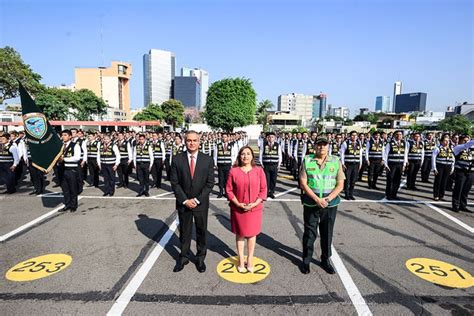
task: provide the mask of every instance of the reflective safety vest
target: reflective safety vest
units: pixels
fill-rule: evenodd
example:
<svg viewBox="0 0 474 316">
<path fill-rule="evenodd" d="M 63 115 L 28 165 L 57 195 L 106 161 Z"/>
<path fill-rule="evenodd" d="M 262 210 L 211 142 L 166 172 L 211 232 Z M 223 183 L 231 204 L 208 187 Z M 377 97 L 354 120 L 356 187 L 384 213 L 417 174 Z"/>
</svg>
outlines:
<svg viewBox="0 0 474 316">
<path fill-rule="evenodd" d="M 232 163 L 232 155 L 231 157 L 232 149 L 232 145 L 228 143 L 225 151 L 224 147 L 224 143 L 220 143 L 218 144 L 217 145 L 217 165 L 231 165 Z"/>
<path fill-rule="evenodd" d="M 471 146 L 471 147 L 460 152 L 455 157 L 455 168 L 458 169 L 462 170 L 471 171 L 473 166 L 474 166 L 474 146 Z"/>
<path fill-rule="evenodd" d="M 387 161 L 393 163 L 404 163 L 405 151 L 405 145 L 406 145 L 404 140 L 400 140 L 400 144 L 398 145 L 397 141 L 393 140 L 389 142 L 390 146 L 390 152 L 389 150 Z"/>
<path fill-rule="evenodd" d="M 165 141 L 165 147 L 166 155 L 169 156 L 170 156 L 171 151 L 173 146 L 173 141 L 171 140 L 167 141 Z"/>
<path fill-rule="evenodd" d="M 416 142 L 413 140 L 409 140 L 408 143 L 409 143 L 408 158 L 410 160 L 421 161 L 422 157 L 422 150 L 424 146 L 423 142 L 419 141 L 420 142 Z"/>
<path fill-rule="evenodd" d="M 424 152 L 425 158 L 427 158 L 431 159 L 433 151 L 436 146 L 436 142 L 433 138 L 431 141 L 425 140 L 424 143 Z"/>
<path fill-rule="evenodd" d="M 10 151 L 10 149 L 12 145 L 12 143 L 8 143 L 3 145 L 1 150 L 0 151 L 0 163 L 14 163 L 14 159 L 13 155 Z"/>
<path fill-rule="evenodd" d="M 347 163 L 359 163 L 360 161 L 360 156 L 361 146 L 359 142 L 357 140 L 355 143 L 351 143 L 353 142 L 349 140 L 347 141 L 346 142 L 346 149 L 344 155 L 344 162 Z"/>
<path fill-rule="evenodd" d="M 439 152 L 436 158 L 436 163 L 439 164 L 449 165 L 453 163 L 455 159 L 453 153 L 452 149 L 450 146 L 446 147 L 442 146 L 439 146 Z"/>
<path fill-rule="evenodd" d="M 279 160 L 279 144 L 276 142 L 273 143 L 271 147 L 269 143 L 268 142 L 264 142 L 264 146 L 262 156 L 262 160 L 263 164 L 278 164 Z"/>
<path fill-rule="evenodd" d="M 71 141 L 69 145 L 66 149 L 63 155 L 64 155 L 64 158 L 69 158 L 74 156 L 74 149 L 76 145 L 76 143 Z M 70 162 L 63 161 L 65 169 L 66 168 L 72 168 L 70 169 L 76 168 L 79 166 L 79 162 L 78 161 Z"/>
<path fill-rule="evenodd" d="M 181 144 L 179 145 L 173 145 L 172 148 L 172 155 L 175 156 L 178 154 L 183 152 L 184 146 L 185 145 Z"/>
<path fill-rule="evenodd" d="M 297 158 L 301 158 L 302 157 L 304 145 L 305 142 L 302 138 L 301 140 L 297 140 Z"/>
<path fill-rule="evenodd" d="M 121 144 L 120 145 L 120 141 L 117 141 L 116 144 L 120 153 L 120 156 L 121 160 L 125 160 L 125 159 L 129 160 L 128 151 L 128 142 L 124 140 L 123 140 Z"/>
<path fill-rule="evenodd" d="M 340 156 L 340 152 L 339 152 L 341 143 L 337 143 L 337 141 L 333 141 L 331 144 L 331 154 L 332 156 L 336 156 L 338 157 Z"/>
<path fill-rule="evenodd" d="M 109 165 L 111 164 L 115 164 L 116 158 L 115 152 L 113 150 L 113 143 L 110 143 L 107 147 L 107 149 L 105 145 L 101 146 L 100 153 L 100 160 L 101 164 L 105 164 Z"/>
<path fill-rule="evenodd" d="M 88 142 L 87 145 L 87 158 L 97 158 L 98 149 L 99 141 L 97 140 L 92 141 L 94 142 Z"/>
<path fill-rule="evenodd" d="M 139 144 L 137 144 L 135 148 L 136 154 L 136 162 L 149 163 L 150 163 L 150 156 L 149 158 L 150 150 L 150 145 L 147 141 L 143 146 Z"/>
<path fill-rule="evenodd" d="M 374 160 L 381 160 L 383 157 L 383 145 L 384 147 L 383 141 L 379 139 L 377 143 L 376 143 L 374 139 L 372 138 L 369 143 L 369 150 L 368 154 L 369 156 L 369 160 L 373 159 Z"/>
<path fill-rule="evenodd" d="M 307 144 L 306 155 L 313 154 L 315 154 L 314 145 L 315 147 L 315 141 L 313 142 L 312 140 L 308 140 Z"/>
<path fill-rule="evenodd" d="M 309 187 L 319 198 L 326 198 L 333 191 L 337 183 L 336 179 L 340 165 L 339 158 L 335 156 L 328 156 L 323 170 L 320 169 L 317 163 L 317 160 L 314 155 L 309 155 L 304 157 L 303 166 L 307 176 L 307 183 Z M 303 204 L 307 206 L 316 206 L 317 204 L 315 201 L 305 194 L 303 196 Z M 341 198 L 337 197 L 330 202 L 328 206 L 329 207 L 335 206 L 339 204 Z"/>
<path fill-rule="evenodd" d="M 152 142 L 153 154 L 154 159 L 163 159 L 162 145 L 161 147 L 162 142 L 163 141 L 159 140 L 155 142 Z"/>
</svg>

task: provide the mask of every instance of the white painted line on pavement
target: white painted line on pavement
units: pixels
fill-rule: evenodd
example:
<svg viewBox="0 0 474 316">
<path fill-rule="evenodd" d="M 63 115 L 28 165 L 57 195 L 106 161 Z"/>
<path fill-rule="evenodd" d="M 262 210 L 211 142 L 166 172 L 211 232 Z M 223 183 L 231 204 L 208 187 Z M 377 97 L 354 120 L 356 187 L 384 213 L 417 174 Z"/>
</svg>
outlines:
<svg viewBox="0 0 474 316">
<path fill-rule="evenodd" d="M 172 194 L 175 192 L 166 192 L 164 193 L 152 196 L 152 198 L 162 197 L 163 196 Z"/>
<path fill-rule="evenodd" d="M 290 189 L 280 193 L 276 194 L 275 197 L 278 198 L 278 197 L 283 195 L 289 193 L 298 189 L 297 187 Z"/>
<path fill-rule="evenodd" d="M 399 188 L 402 189 L 407 183 L 407 179 L 405 179 L 401 181 Z"/>
<path fill-rule="evenodd" d="M 460 220 L 446 212 L 437 207 L 433 205 L 430 204 L 432 203 L 425 202 L 424 204 L 440 214 L 446 217 L 460 226 L 467 230 L 471 233 L 474 233 L 474 228 L 466 224 Z M 450 202 L 445 202 L 448 203 Z"/>
<path fill-rule="evenodd" d="M 338 275 L 340 278 L 354 306 L 356 310 L 358 315 L 373 315 L 360 292 L 346 268 L 335 248 L 331 244 L 333 254 L 332 257 L 332 262 L 333 262 Z"/>
<path fill-rule="evenodd" d="M 134 276 L 129 283 L 107 314 L 108 316 L 115 315 L 122 315 L 122 314 L 130 301 L 148 274 L 169 241 L 177 228 L 178 222 L 178 217 L 172 223 L 168 229 L 159 242 L 154 248 L 148 257 Z"/>
<path fill-rule="evenodd" d="M 61 204 L 61 205 L 49 212 L 27 223 L 8 233 L 4 235 L 0 236 L 0 242 L 2 242 L 33 226 L 58 212 L 60 209 L 64 207 L 64 204 Z M 81 198 L 83 197 L 78 197 L 78 202 Z"/>
</svg>

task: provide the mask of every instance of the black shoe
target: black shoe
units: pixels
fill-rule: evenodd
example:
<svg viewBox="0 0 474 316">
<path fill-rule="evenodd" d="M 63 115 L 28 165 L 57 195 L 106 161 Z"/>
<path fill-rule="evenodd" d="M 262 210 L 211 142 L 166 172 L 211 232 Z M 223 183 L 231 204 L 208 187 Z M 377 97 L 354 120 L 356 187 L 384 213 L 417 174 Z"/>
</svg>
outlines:
<svg viewBox="0 0 474 316">
<path fill-rule="evenodd" d="M 109 196 L 114 196 L 114 192 L 110 193 L 109 192 Z"/>
<path fill-rule="evenodd" d="M 200 273 L 204 273 L 206 270 L 206 266 L 204 262 L 202 262 L 198 263 L 200 262 L 196 263 L 196 267 L 198 272 Z"/>
<path fill-rule="evenodd" d="M 350 196 L 350 200 L 356 200 L 354 196 Z"/>
<path fill-rule="evenodd" d="M 136 196 L 136 197 L 140 197 L 145 193 L 142 192 L 140 194 L 139 192 Z"/>
<path fill-rule="evenodd" d="M 64 207 L 61 209 L 57 211 L 60 212 L 64 212 L 70 209 L 68 207 Z"/>
<path fill-rule="evenodd" d="M 120 188 L 125 187 L 121 184 L 117 185 L 117 188 Z"/>
<path fill-rule="evenodd" d="M 76 212 L 77 208 L 71 208 L 70 211 L 71 213 Z"/>
<path fill-rule="evenodd" d="M 453 206 L 452 211 L 455 212 L 459 212 L 460 211 L 459 208 L 454 208 Z"/>
<path fill-rule="evenodd" d="M 309 274 L 310 272 L 310 265 L 308 264 L 303 264 L 301 268 L 301 272 L 304 274 Z"/>
<path fill-rule="evenodd" d="M 223 196 L 222 192 L 221 194 L 220 192 L 217 196 L 217 198 L 222 198 Z"/>
<path fill-rule="evenodd" d="M 143 194 L 147 197 L 149 197 L 150 196 L 148 192 L 146 192 Z"/>
<path fill-rule="evenodd" d="M 462 208 L 461 211 L 469 213 L 474 213 L 473 211 L 467 208 Z"/>
<path fill-rule="evenodd" d="M 28 194 L 30 195 L 35 195 L 40 194 L 36 191 L 33 191 Z"/>
<path fill-rule="evenodd" d="M 103 195 L 104 197 L 109 195 L 109 193 L 104 193 Z"/>
<path fill-rule="evenodd" d="M 273 199 L 275 199 L 276 198 L 274 194 L 272 193 L 267 196 Z"/>
<path fill-rule="evenodd" d="M 335 274 L 336 272 L 334 268 L 329 260 L 323 260 L 321 263 L 321 267 L 329 274 Z"/>
<path fill-rule="evenodd" d="M 185 265 L 187 265 L 189 262 L 189 260 L 178 260 L 178 261 L 173 270 L 173 272 L 179 272 L 183 270 Z"/>
<path fill-rule="evenodd" d="M 344 197 L 345 200 L 350 200 L 350 196 L 346 195 Z"/>
<path fill-rule="evenodd" d="M 376 186 L 372 186 L 372 189 L 374 190 L 378 190 L 380 189 Z"/>
</svg>

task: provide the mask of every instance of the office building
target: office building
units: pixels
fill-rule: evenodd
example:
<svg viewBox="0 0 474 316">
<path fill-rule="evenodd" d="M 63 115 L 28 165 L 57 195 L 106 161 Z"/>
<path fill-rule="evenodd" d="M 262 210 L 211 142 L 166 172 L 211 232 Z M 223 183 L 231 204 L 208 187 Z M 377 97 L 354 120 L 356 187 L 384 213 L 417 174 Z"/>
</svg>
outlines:
<svg viewBox="0 0 474 316">
<path fill-rule="evenodd" d="M 402 82 L 400 81 L 396 81 L 394 84 L 394 90 L 393 101 L 393 105 L 389 112 L 394 112 L 396 108 L 396 100 L 397 102 L 396 96 L 401 94 L 402 92 Z"/>
<path fill-rule="evenodd" d="M 375 111 L 378 112 L 388 113 L 392 112 L 391 107 L 391 103 L 390 96 L 377 96 L 376 98 L 375 107 Z"/>
<path fill-rule="evenodd" d="M 201 105 L 201 87 L 200 82 L 198 78 L 193 76 L 176 76 L 174 79 L 174 99 L 181 101 L 186 108 L 192 108 L 199 109 Z"/>
<path fill-rule="evenodd" d="M 327 101 L 327 95 L 322 93 L 318 95 L 313 96 L 313 103 L 312 118 L 324 118 L 327 114 L 328 110 Z"/>
<path fill-rule="evenodd" d="M 294 93 L 282 95 L 278 96 L 278 111 L 283 112 L 289 112 L 290 114 L 294 114 L 300 117 L 303 122 L 303 125 L 308 122 L 313 118 L 313 114 L 314 102 L 315 96 L 311 95 L 298 94 Z"/>
<path fill-rule="evenodd" d="M 331 108 L 329 112 L 329 115 L 343 118 L 344 119 L 348 119 L 350 115 L 350 112 L 348 108 L 346 107 L 334 107 L 336 108 Z"/>
<path fill-rule="evenodd" d="M 198 68 L 190 69 L 192 68 L 182 67 L 181 70 L 181 76 L 186 77 L 195 77 L 199 79 L 200 85 L 200 93 L 201 97 L 200 104 L 198 110 L 203 110 L 206 104 L 207 94 L 209 87 L 209 74 L 206 70 Z"/>
<path fill-rule="evenodd" d="M 113 61 L 110 67 L 86 68 L 75 68 L 75 83 L 74 90 L 88 89 L 92 91 L 99 97 L 103 99 L 108 106 L 107 114 L 101 118 L 108 121 L 118 121 L 130 119 L 130 87 L 129 83 L 132 73 L 132 65 L 128 63 Z"/>
<path fill-rule="evenodd" d="M 146 106 L 151 103 L 158 105 L 172 98 L 173 98 L 173 88 L 172 86 L 175 75 L 175 69 L 176 59 L 174 53 L 167 51 L 155 49 L 151 49 L 148 54 L 144 54 L 143 59 L 144 85 L 144 105 Z"/>
<path fill-rule="evenodd" d="M 426 109 L 426 103 L 427 93 L 418 92 L 415 93 L 400 94 L 396 96 L 396 103 L 395 113 L 421 112 L 424 112 Z"/>
</svg>

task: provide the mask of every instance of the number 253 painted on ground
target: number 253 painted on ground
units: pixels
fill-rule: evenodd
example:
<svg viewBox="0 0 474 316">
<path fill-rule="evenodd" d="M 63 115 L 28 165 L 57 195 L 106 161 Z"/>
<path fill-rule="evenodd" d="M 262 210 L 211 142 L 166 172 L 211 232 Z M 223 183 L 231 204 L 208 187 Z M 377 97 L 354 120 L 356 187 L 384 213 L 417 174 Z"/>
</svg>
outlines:
<svg viewBox="0 0 474 316">
<path fill-rule="evenodd" d="M 11 281 L 30 281 L 46 277 L 56 273 L 64 269 L 71 264 L 72 260 L 70 256 L 63 254 L 50 254 L 38 257 L 29 259 L 25 261 L 19 263 L 6 272 L 6 278 Z"/>
</svg>

